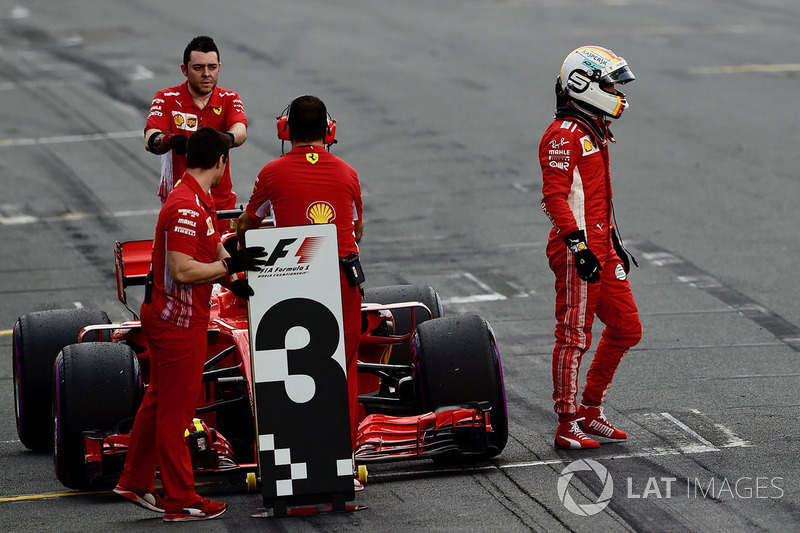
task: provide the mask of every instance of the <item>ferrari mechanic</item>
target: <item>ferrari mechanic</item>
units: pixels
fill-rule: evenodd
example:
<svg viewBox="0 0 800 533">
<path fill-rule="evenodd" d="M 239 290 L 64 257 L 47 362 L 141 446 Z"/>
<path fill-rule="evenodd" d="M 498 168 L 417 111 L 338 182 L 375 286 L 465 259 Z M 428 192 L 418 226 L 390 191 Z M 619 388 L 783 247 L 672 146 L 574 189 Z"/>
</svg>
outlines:
<svg viewBox="0 0 800 533">
<path fill-rule="evenodd" d="M 264 217 L 272 210 L 276 226 L 290 226 L 320 223 L 334 223 L 337 227 L 338 249 L 343 268 L 340 270 L 352 443 L 356 444 L 358 425 L 357 357 L 361 325 L 360 265 L 358 258 L 358 246 L 363 230 L 361 189 L 356 170 L 325 148 L 334 142 L 335 123 L 330 121 L 325 104 L 316 96 L 304 95 L 293 100 L 287 109 L 287 115 L 278 118 L 279 137 L 287 134 L 292 146 L 289 152 L 265 165 L 258 175 L 249 203 L 237 222 L 237 237 L 240 247 L 245 243 L 245 231 L 259 226 Z"/>
<path fill-rule="evenodd" d="M 238 296 L 246 298 L 253 293 L 246 280 L 232 275 L 245 270 L 257 270 L 265 253 L 263 248 L 241 249 L 231 257 L 223 246 L 212 222 L 215 216 L 214 202 L 209 191 L 219 184 L 226 168 L 229 145 L 225 135 L 210 127 L 202 127 L 187 140 L 187 170 L 162 207 L 156 226 L 149 283 L 141 311 L 142 329 L 152 358 L 151 379 L 134 421 L 124 468 L 115 492 L 141 506 L 156 512 L 163 512 L 165 521 L 210 519 L 222 514 L 228 505 L 200 497 L 195 490 L 191 458 L 184 439 L 184 430 L 196 411 L 205 359 L 212 284 L 216 281 L 230 288 Z M 157 467 L 164 491 L 164 498 L 160 498 L 154 488 Z"/>
<path fill-rule="evenodd" d="M 161 90 L 155 94 L 146 122 L 144 136 L 146 149 L 152 153 L 162 156 L 161 179 L 158 194 L 163 203 L 186 168 L 186 143 L 189 136 L 203 126 L 210 126 L 225 133 L 230 148 L 241 146 L 247 139 L 247 119 L 239 93 L 218 87 L 217 83 L 221 65 L 217 46 L 212 38 L 207 36 L 197 36 L 185 47 L 181 70 L 186 79 L 183 84 Z M 229 161 L 225 166 L 220 184 L 212 190 L 217 210 L 231 209 L 235 207 L 236 197 L 232 187 Z"/>
<path fill-rule="evenodd" d="M 628 254 L 614 226 L 608 143 L 615 141 L 609 129 L 610 119 L 617 119 L 628 106 L 625 95 L 615 87 L 635 79 L 625 59 L 617 56 L 610 50 L 596 46 L 584 46 L 573 51 L 566 57 L 556 83 L 556 114 L 538 146 L 543 179 L 542 208 L 552 222 L 547 249 L 549 264 L 555 275 L 556 301 L 555 305 L 556 325 L 552 367 L 554 409 L 559 416 L 554 445 L 558 448 L 584 449 L 598 447 L 600 443 L 585 434 L 615 439 L 626 439 L 626 433 L 612 425 L 605 416 L 602 405 L 621 358 L 640 340 L 642 332 L 638 312 L 627 277 L 630 267 Z M 580 407 L 577 402 L 579 368 L 582 357 L 591 346 L 592 326 L 595 315 L 606 325 L 587 374 Z"/>
</svg>

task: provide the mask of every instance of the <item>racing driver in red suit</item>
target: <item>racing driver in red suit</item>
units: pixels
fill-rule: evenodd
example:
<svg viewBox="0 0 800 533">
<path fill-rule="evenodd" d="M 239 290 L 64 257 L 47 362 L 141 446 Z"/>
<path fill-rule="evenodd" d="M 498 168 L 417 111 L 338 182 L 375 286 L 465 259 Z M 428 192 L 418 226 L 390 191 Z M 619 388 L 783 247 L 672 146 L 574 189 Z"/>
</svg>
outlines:
<svg viewBox="0 0 800 533">
<path fill-rule="evenodd" d="M 225 133 L 231 147 L 241 146 L 247 139 L 247 119 L 239 93 L 217 87 L 220 65 L 218 48 L 212 38 L 207 36 L 198 36 L 191 41 L 184 50 L 182 72 L 187 80 L 183 84 L 161 90 L 154 96 L 146 122 L 144 136 L 146 149 L 152 153 L 162 156 L 161 179 L 158 194 L 163 203 L 186 169 L 186 139 L 204 125 Z M 232 189 L 229 161 L 225 166 L 221 183 L 211 191 L 217 210 L 235 209 L 236 196 Z"/>
<path fill-rule="evenodd" d="M 602 405 L 620 360 L 641 339 L 641 325 L 637 308 L 627 279 L 630 258 L 614 227 L 608 144 L 614 141 L 610 131 L 608 118 L 617 119 L 628 106 L 625 95 L 614 87 L 635 79 L 626 61 L 609 50 L 594 46 L 585 46 L 572 51 L 565 60 L 556 83 L 557 106 L 555 118 L 542 137 L 539 147 L 539 155 L 543 176 L 542 208 L 552 222 L 547 248 L 549 264 L 555 275 L 556 303 L 555 345 L 552 364 L 554 409 L 559 416 L 554 446 L 569 449 L 597 448 L 600 443 L 586 434 L 613 439 L 626 439 L 626 433 L 612 425 L 605 416 Z M 580 405 L 577 402 L 579 369 L 582 357 L 591 346 L 592 326 L 595 315 L 604 323 L 605 327 L 588 371 Z"/>
<path fill-rule="evenodd" d="M 336 225 L 339 256 L 344 258 L 359 251 L 358 245 L 363 231 L 361 187 L 356 171 L 344 161 L 327 151 L 325 147 L 326 140 L 333 142 L 325 104 L 316 96 L 304 95 L 293 100 L 288 109 L 288 133 L 292 148 L 288 153 L 266 164 L 258 175 L 249 203 L 237 222 L 237 241 L 242 245 L 246 231 L 257 227 L 272 209 L 276 226 L 292 226 L 331 222 Z M 340 283 L 341 287 L 352 444 L 356 443 L 358 424 L 357 356 L 361 327 L 361 287 L 352 285 L 346 277 L 344 269 L 340 269 Z M 356 489 L 360 490 L 360 483 L 356 478 Z"/>
</svg>

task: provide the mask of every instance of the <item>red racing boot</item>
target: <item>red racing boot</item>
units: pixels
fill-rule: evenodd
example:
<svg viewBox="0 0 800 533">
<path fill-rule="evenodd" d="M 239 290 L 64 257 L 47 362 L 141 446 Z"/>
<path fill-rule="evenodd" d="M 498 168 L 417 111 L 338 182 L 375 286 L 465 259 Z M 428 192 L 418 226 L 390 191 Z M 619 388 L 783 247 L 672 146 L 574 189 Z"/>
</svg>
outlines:
<svg viewBox="0 0 800 533">
<path fill-rule="evenodd" d="M 554 446 L 563 449 L 582 449 L 599 448 L 600 443 L 588 437 L 581 429 L 578 423 L 580 419 L 572 421 L 559 423 L 556 432 Z"/>
<path fill-rule="evenodd" d="M 586 433 L 611 439 L 619 440 L 623 440 L 627 438 L 627 434 L 611 425 L 604 414 L 602 406 L 597 407 L 585 406 L 581 404 L 578 411 L 578 419 L 581 420 L 580 425 L 582 430 Z"/>
</svg>

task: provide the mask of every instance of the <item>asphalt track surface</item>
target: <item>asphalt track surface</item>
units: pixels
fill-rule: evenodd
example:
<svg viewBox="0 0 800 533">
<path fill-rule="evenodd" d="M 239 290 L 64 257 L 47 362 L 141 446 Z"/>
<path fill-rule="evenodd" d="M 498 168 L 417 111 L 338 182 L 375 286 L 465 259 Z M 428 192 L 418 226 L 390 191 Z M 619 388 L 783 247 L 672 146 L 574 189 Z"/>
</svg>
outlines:
<svg viewBox="0 0 800 533">
<path fill-rule="evenodd" d="M 426 461 L 372 466 L 370 482 L 355 502 L 368 508 L 355 513 L 288 519 L 254 519 L 261 497 L 245 491 L 244 479 L 202 484 L 201 493 L 228 501 L 231 509 L 221 519 L 189 526 L 192 531 L 311 530 L 476 531 L 798 531 L 800 520 L 798 409 L 800 402 L 800 311 L 796 283 L 799 243 L 796 206 L 800 193 L 797 168 L 800 5 L 788 0 L 503 0 L 238 2 L 121 0 L 66 2 L 0 0 L 0 347 L 0 527 L 7 531 L 139 531 L 161 526 L 160 519 L 109 494 L 67 492 L 54 477 L 51 456 L 25 450 L 14 427 L 10 331 L 18 315 L 34 310 L 80 306 L 103 308 L 116 321 L 130 318 L 116 298 L 111 252 L 114 241 L 149 237 L 155 222 L 158 159 L 145 152 L 140 132 L 154 91 L 182 81 L 178 65 L 183 47 L 195 34 L 212 34 L 223 53 L 220 85 L 241 92 L 250 121 L 249 140 L 232 155 L 235 190 L 246 200 L 260 166 L 281 153 L 273 118 L 299 93 L 320 95 L 339 124 L 336 153 L 358 169 L 364 190 L 365 224 L 362 254 L 369 285 L 410 283 L 436 286 L 448 312 L 478 313 L 491 322 L 500 344 L 510 416 L 509 446 L 495 460 L 472 467 L 441 469 Z M 644 324 L 644 339 L 622 362 L 607 402 L 607 415 L 630 434 L 628 441 L 585 452 L 554 451 L 550 372 L 553 288 L 543 249 L 550 223 L 539 209 L 541 180 L 535 147 L 552 114 L 554 78 L 566 53 L 582 44 L 601 44 L 626 57 L 638 79 L 626 88 L 631 107 L 613 129 L 619 142 L 611 148 L 618 224 L 642 266 L 630 275 Z M 599 513 L 583 517 L 569 509 L 606 503 Z M 595 460 L 600 472 L 580 469 Z"/>
</svg>

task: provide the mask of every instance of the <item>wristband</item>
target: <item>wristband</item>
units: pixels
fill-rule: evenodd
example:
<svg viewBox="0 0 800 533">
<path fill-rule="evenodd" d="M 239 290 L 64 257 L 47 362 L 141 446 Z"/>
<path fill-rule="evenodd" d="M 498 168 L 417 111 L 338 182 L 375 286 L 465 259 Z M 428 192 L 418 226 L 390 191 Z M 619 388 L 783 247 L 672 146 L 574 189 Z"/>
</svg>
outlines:
<svg viewBox="0 0 800 533">
<path fill-rule="evenodd" d="M 154 153 L 155 149 L 155 140 L 158 135 L 162 135 L 162 133 L 160 132 L 153 132 L 148 139 L 147 144 L 150 151 Z"/>
</svg>

